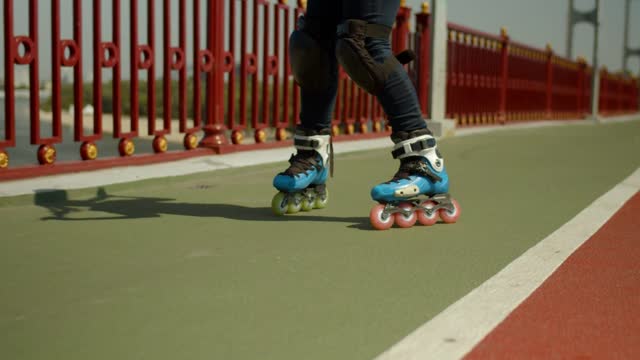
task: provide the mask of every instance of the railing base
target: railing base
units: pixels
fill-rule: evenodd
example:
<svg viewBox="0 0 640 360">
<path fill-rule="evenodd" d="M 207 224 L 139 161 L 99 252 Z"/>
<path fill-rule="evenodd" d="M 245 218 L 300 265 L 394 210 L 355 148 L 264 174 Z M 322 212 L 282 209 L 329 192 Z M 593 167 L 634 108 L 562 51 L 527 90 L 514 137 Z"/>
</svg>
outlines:
<svg viewBox="0 0 640 360">
<path fill-rule="evenodd" d="M 262 150 L 294 146 L 292 140 L 275 141 L 242 145 L 222 144 L 215 144 L 211 146 L 202 146 L 196 149 L 188 151 L 176 151 L 154 154 L 148 154 L 125 157 L 117 157 L 84 161 L 78 161 L 58 162 L 47 166 L 31 165 L 4 169 L 0 169 L 0 182 L 45 176 L 59 175 L 69 173 L 85 172 L 111 168 L 131 166 L 140 166 L 158 163 L 167 162 L 202 156 L 258 150 Z M 346 135 L 339 135 L 334 138 L 334 142 L 350 141 L 379 138 L 390 136 L 389 132 Z"/>
<path fill-rule="evenodd" d="M 155 154 L 147 154 L 128 157 L 115 157 L 95 160 L 59 162 L 45 166 L 39 165 L 33 165 L 23 166 L 16 168 L 11 168 L 0 171 L 0 182 L 7 181 L 44 176 L 48 176 L 99 170 L 103 169 L 130 166 L 139 166 L 185 159 L 193 157 L 204 156 L 215 153 L 209 149 L 195 149 L 190 151 L 177 151 Z"/>
<path fill-rule="evenodd" d="M 199 147 L 203 148 L 207 148 L 212 150 L 217 154 L 223 153 L 223 149 L 229 147 L 233 147 L 233 145 L 230 145 L 225 135 L 226 126 L 219 124 L 211 124 L 213 125 L 208 125 L 203 128 L 205 134 L 204 138 L 200 142 Z"/>
</svg>

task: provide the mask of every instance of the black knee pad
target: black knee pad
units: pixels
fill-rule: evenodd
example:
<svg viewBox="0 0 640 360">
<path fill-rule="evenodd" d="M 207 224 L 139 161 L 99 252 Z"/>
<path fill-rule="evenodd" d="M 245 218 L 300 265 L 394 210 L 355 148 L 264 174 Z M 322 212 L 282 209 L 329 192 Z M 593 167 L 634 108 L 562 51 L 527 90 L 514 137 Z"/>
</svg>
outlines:
<svg viewBox="0 0 640 360">
<path fill-rule="evenodd" d="M 324 24 L 318 20 L 301 16 L 298 21 L 298 29 L 291 34 L 289 41 L 289 50 L 291 67 L 294 78 L 301 88 L 313 92 L 320 92 L 328 89 L 332 83 L 332 78 L 337 77 L 337 65 L 334 54 L 335 38 L 335 24 Z"/>
<path fill-rule="evenodd" d="M 339 63 L 354 81 L 361 87 L 368 92 L 375 95 L 381 91 L 387 79 L 397 68 L 397 64 L 405 64 L 411 61 L 415 58 L 415 54 L 411 50 L 406 50 L 395 56 L 388 57 L 383 63 L 379 63 L 374 60 L 365 46 L 365 40 L 368 38 L 375 38 L 388 40 L 392 29 L 384 25 L 374 24 L 370 24 L 365 21 L 352 19 L 344 22 L 338 28 L 338 39 L 336 45 L 336 55 Z"/>
</svg>

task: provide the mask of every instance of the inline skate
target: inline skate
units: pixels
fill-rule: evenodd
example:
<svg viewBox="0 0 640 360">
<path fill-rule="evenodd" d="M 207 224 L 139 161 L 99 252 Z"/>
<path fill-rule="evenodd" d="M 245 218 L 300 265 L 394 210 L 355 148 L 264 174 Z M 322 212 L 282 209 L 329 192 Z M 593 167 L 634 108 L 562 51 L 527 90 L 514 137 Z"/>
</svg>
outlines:
<svg viewBox="0 0 640 360">
<path fill-rule="evenodd" d="M 333 153 L 330 129 L 314 130 L 297 128 L 294 138 L 294 145 L 298 152 L 289 159 L 290 166 L 283 172 L 276 175 L 273 180 L 273 186 L 279 191 L 273 198 L 271 203 L 273 212 L 277 215 L 292 214 L 301 211 L 308 211 L 325 208 L 328 201 L 328 194 L 326 183 L 333 160 Z"/>
<path fill-rule="evenodd" d="M 455 223 L 460 215 L 460 208 L 458 202 L 449 196 L 449 178 L 444 166 L 444 161 L 437 148 L 436 141 L 427 129 L 410 132 L 397 132 L 392 135 L 392 139 L 395 144 L 392 153 L 393 159 L 399 159 L 401 163 L 398 171 L 390 181 L 375 186 L 371 191 L 371 198 L 379 203 L 370 210 L 370 220 L 373 227 L 378 230 L 387 230 L 395 224 L 399 227 L 404 228 L 412 227 L 416 222 L 428 226 L 435 224 L 439 218 L 446 223 Z"/>
</svg>

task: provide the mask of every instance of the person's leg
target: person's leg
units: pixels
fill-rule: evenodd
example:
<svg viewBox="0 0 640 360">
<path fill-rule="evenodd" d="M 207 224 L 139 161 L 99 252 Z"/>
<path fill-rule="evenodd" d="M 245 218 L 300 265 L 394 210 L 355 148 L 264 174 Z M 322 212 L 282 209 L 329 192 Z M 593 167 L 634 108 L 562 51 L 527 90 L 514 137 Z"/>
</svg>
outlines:
<svg viewBox="0 0 640 360">
<path fill-rule="evenodd" d="M 301 109 L 300 116 L 301 124 L 295 130 L 294 143 L 297 153 L 289 159 L 290 166 L 284 171 L 276 175 L 273 181 L 274 187 L 280 191 L 272 201 L 272 208 L 276 214 L 293 213 L 302 209 L 306 211 L 316 208 L 323 208 L 326 204 L 328 197 L 325 185 L 328 175 L 332 156 L 331 141 L 331 122 L 338 85 L 338 67 L 335 53 L 336 31 L 341 9 L 341 0 L 309 0 L 306 15 L 299 19 L 297 29 L 291 34 L 289 47 L 292 71 L 296 82 L 301 88 Z"/>
<path fill-rule="evenodd" d="M 393 62 L 391 70 L 380 89 L 375 94 L 388 117 L 393 132 L 405 132 L 426 128 L 415 89 L 407 73 L 399 62 Z M 391 29 L 394 23 L 400 2 L 399 0 L 348 0 L 343 3 L 343 18 L 362 20 L 370 24 L 382 25 Z M 388 38 L 366 38 L 364 44 L 367 51 L 376 63 L 383 64 L 393 55 L 390 43 Z"/>
<path fill-rule="evenodd" d="M 295 66 L 303 69 L 300 74 L 296 74 L 296 79 L 301 89 L 301 110 L 300 115 L 301 127 L 306 129 L 323 130 L 331 127 L 331 123 L 338 86 L 338 66 L 335 53 L 336 29 L 341 16 L 342 0 L 309 0 L 303 22 L 302 29 L 304 36 L 310 36 L 315 43 L 311 44 L 307 43 L 300 44 L 298 51 L 292 51 L 292 65 L 296 73 Z M 293 42 L 299 39 L 292 37 Z"/>
<path fill-rule="evenodd" d="M 443 159 L 437 149 L 436 142 L 423 119 L 415 89 L 402 65 L 392 54 L 389 37 L 394 20 L 399 7 L 399 0 L 350 0 L 343 3 L 343 20 L 339 26 L 336 53 L 339 62 L 356 83 L 377 97 L 388 117 L 392 130 L 391 138 L 395 145 L 392 151 L 392 156 L 400 161 L 400 168 L 390 181 L 375 186 L 371 191 L 372 198 L 380 203 L 373 208 L 370 214 L 372 225 L 378 229 L 385 229 L 396 223 L 403 227 L 412 226 L 418 218 L 425 225 L 434 224 L 439 213 L 446 222 L 454 222 L 459 214 L 457 204 L 448 196 L 449 182 Z"/>
</svg>

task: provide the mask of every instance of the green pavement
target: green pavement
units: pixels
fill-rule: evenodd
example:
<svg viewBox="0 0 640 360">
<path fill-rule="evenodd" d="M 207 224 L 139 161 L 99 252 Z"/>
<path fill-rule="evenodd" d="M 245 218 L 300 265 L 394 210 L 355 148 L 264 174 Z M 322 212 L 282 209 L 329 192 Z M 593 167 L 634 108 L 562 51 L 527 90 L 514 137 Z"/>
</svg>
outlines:
<svg viewBox="0 0 640 360">
<path fill-rule="evenodd" d="M 371 359 L 500 270 L 640 166 L 640 121 L 599 125 L 579 125 L 508 131 L 443 140 L 440 144 L 452 181 L 452 193 L 463 207 L 459 223 L 380 232 L 369 229 L 370 186 L 391 177 L 397 166 L 385 149 L 338 155 L 335 178 L 329 181 L 330 201 L 327 209 L 280 218 L 270 215 L 271 177 L 286 166 L 282 163 L 82 190 L 0 199 L 0 359 L 173 359 L 306 359 Z"/>
</svg>

